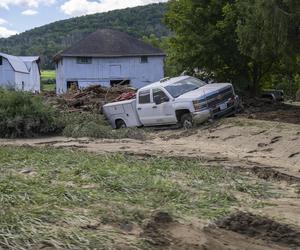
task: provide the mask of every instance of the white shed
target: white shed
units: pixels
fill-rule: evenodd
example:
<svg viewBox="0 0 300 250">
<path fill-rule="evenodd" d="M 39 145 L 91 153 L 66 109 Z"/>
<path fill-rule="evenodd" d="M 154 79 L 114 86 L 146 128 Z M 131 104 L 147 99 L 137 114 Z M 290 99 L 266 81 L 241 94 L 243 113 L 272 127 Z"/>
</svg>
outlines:
<svg viewBox="0 0 300 250">
<path fill-rule="evenodd" d="M 21 57 L 9 55 L 4 53 L 0 53 L 0 87 L 18 90 L 33 92 L 40 92 L 40 73 L 39 64 L 40 60 L 38 56 L 32 57 Z"/>
<path fill-rule="evenodd" d="M 57 54 L 54 58 L 56 65 L 56 89 L 58 94 L 64 93 L 73 84 L 77 85 L 80 89 L 92 85 L 112 86 L 119 83 L 128 84 L 136 88 L 139 88 L 159 80 L 164 77 L 164 61 L 165 55 L 163 51 L 127 34 L 119 31 L 108 29 L 100 29 L 88 36 L 71 47 Z"/>
</svg>

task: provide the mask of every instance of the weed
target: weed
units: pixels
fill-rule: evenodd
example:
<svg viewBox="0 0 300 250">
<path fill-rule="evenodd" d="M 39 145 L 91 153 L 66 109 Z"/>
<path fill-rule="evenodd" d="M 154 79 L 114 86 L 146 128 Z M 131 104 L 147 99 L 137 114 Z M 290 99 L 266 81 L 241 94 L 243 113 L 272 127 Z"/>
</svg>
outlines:
<svg viewBox="0 0 300 250">
<path fill-rule="evenodd" d="M 79 113 L 73 114 L 67 113 L 63 113 L 61 118 L 62 122 L 65 126 L 62 133 L 64 136 L 77 138 L 80 137 L 103 138 L 115 139 L 128 138 L 142 140 L 146 139 L 146 134 L 143 130 L 135 128 L 131 128 L 118 130 L 113 130 L 106 121 L 102 115 L 89 113 Z"/>
<path fill-rule="evenodd" d="M 8 138 L 21 137 L 31 137 L 39 135 L 46 135 L 56 133 L 60 131 L 61 127 L 58 121 L 58 117 L 54 109 L 44 104 L 41 98 L 28 93 L 11 91 L 0 90 L 0 137 Z"/>
<path fill-rule="evenodd" d="M 254 192 L 249 190 L 248 184 L 252 182 L 251 178 L 240 173 L 231 171 L 216 167 L 207 167 L 196 161 L 180 161 L 157 157 L 140 160 L 134 157 L 119 154 L 113 155 L 99 155 L 78 151 L 48 148 L 12 147 L 0 147 L 0 212 L 0 247 L 12 249 L 29 249 L 46 247 L 72 249 L 114 249 L 126 245 L 133 248 L 140 243 L 132 238 L 127 238 L 118 225 L 125 221 L 133 222 L 141 226 L 144 220 L 150 216 L 154 210 L 168 211 L 178 217 L 190 216 L 202 218 L 215 218 L 229 213 L 234 208 L 245 202 L 242 197 L 235 195 L 235 189 L 255 195 L 262 192 L 259 187 L 263 186 L 263 190 L 267 191 L 267 185 L 258 185 Z M 32 176 L 23 169 L 29 169 L 36 174 Z M 233 184 L 236 180 L 239 184 Z M 245 184 L 241 185 L 242 180 Z"/>
</svg>

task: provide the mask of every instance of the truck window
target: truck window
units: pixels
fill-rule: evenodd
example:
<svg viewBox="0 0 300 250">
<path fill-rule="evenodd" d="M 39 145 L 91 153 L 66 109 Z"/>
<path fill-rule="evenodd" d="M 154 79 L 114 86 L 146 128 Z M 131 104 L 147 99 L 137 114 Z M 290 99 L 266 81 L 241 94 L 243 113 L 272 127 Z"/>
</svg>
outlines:
<svg viewBox="0 0 300 250">
<path fill-rule="evenodd" d="M 150 90 L 146 90 L 144 91 L 140 91 L 139 94 L 139 104 L 145 104 L 150 103 Z"/>
<path fill-rule="evenodd" d="M 163 102 L 168 102 L 169 100 L 168 96 L 160 89 L 153 89 L 153 100 L 155 100 L 157 96 L 160 97 L 160 98 L 163 104 Z"/>
</svg>

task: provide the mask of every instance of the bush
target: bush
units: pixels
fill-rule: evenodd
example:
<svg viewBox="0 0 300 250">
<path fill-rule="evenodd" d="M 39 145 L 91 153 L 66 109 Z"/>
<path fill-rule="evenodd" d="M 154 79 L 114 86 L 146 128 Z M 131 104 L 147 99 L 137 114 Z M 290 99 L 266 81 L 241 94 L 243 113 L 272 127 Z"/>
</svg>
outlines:
<svg viewBox="0 0 300 250">
<path fill-rule="evenodd" d="M 113 130 L 105 120 L 103 116 L 99 114 L 85 113 L 75 113 L 59 112 L 44 103 L 42 98 L 28 93 L 11 91 L 0 90 L 0 137 L 5 138 L 31 137 L 54 134 L 58 134 L 70 137 L 75 137 L 108 138 L 113 139 L 130 138 L 142 140 L 145 139 L 145 134 L 143 130 L 137 129 L 131 129 Z"/>
<path fill-rule="evenodd" d="M 144 140 L 146 136 L 143 130 L 135 128 L 131 128 L 118 130 L 113 130 L 108 124 L 105 120 L 103 116 L 98 114 L 84 113 L 65 113 L 62 117 L 62 122 L 65 126 L 62 133 L 64 136 L 77 138 L 80 137 L 103 138 L 112 139 L 131 138 L 133 139 Z"/>
<path fill-rule="evenodd" d="M 4 90 L 0 90 L 0 137 L 5 138 L 27 137 L 31 137 L 43 135 L 47 135 L 60 132 L 62 129 L 62 125 L 59 121 L 55 110 L 48 106 L 44 104 L 41 98 L 28 93 L 11 91 Z"/>
</svg>

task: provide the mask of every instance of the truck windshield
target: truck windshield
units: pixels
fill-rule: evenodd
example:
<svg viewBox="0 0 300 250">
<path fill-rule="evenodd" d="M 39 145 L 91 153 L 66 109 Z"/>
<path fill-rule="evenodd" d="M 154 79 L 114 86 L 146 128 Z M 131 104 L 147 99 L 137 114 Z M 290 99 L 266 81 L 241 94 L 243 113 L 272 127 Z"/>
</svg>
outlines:
<svg viewBox="0 0 300 250">
<path fill-rule="evenodd" d="M 197 89 L 205 85 L 206 85 L 206 83 L 198 79 L 191 77 L 188 78 L 183 80 L 166 86 L 165 89 L 170 93 L 173 98 L 176 98 L 186 93 Z"/>
</svg>

